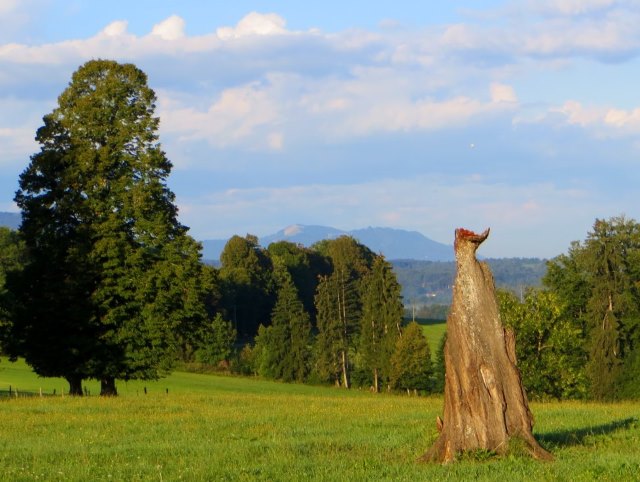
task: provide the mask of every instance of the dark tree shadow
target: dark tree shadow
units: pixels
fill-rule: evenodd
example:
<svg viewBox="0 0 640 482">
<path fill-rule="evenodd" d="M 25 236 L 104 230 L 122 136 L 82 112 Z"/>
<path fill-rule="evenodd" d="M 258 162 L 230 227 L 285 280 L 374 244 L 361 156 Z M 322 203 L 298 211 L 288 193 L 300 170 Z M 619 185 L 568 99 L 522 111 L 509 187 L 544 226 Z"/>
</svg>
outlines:
<svg viewBox="0 0 640 482">
<path fill-rule="evenodd" d="M 563 447 L 574 446 L 583 444 L 586 437 L 591 436 L 605 435 L 616 431 L 630 428 L 638 422 L 638 418 L 630 417 L 625 419 L 614 421 L 604 424 L 575 429 L 563 430 L 536 434 L 537 439 L 546 446 L 552 446 Z"/>
</svg>

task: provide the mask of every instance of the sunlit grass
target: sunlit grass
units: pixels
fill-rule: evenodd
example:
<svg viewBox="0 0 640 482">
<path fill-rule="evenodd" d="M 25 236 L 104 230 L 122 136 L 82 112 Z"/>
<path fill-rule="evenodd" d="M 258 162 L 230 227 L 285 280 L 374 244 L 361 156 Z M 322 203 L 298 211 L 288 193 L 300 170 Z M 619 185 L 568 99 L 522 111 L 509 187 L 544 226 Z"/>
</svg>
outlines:
<svg viewBox="0 0 640 482">
<path fill-rule="evenodd" d="M 418 319 L 415 320 L 422 326 L 424 335 L 427 339 L 430 349 L 432 360 L 436 360 L 436 354 L 442 338 L 446 331 L 446 320 Z"/>
<path fill-rule="evenodd" d="M 0 401 L 0 461 L 3 480 L 259 480 L 617 480 L 636 480 L 640 471 L 640 403 L 598 404 L 573 402 L 533 404 L 537 435 L 556 457 L 556 462 L 542 463 L 517 457 L 483 462 L 466 461 L 446 467 L 420 464 L 415 461 L 436 437 L 435 417 L 442 412 L 442 398 L 413 397 L 286 384 L 249 379 L 179 373 L 165 380 L 147 384 L 149 394 L 145 396 L 136 384 L 119 385 L 121 396 L 114 399 L 64 397 L 22 398 Z M 0 383 L 6 383 L 9 363 L 0 362 Z"/>
</svg>

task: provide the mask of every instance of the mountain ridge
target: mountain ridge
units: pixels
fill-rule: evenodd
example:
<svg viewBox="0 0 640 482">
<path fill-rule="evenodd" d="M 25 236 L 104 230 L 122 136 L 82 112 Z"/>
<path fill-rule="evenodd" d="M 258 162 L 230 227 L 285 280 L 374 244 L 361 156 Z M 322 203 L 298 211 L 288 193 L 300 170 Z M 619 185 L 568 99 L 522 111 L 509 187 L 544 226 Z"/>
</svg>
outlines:
<svg viewBox="0 0 640 482">
<path fill-rule="evenodd" d="M 8 212 L 0 212 L 0 226 L 8 227 L 8 228 L 16 230 L 19 228 L 22 219 L 20 213 Z"/>
<path fill-rule="evenodd" d="M 261 245 L 265 247 L 274 242 L 281 241 L 288 241 L 308 247 L 324 239 L 333 239 L 345 235 L 353 237 L 376 253 L 382 254 L 388 259 L 409 259 L 425 261 L 450 261 L 454 259 L 453 247 L 433 240 L 416 231 L 384 227 L 370 227 L 351 230 L 343 230 L 327 226 L 294 224 L 259 239 Z M 203 259 L 210 261 L 218 261 L 228 239 L 200 240 L 203 246 Z M 0 212 L 0 226 L 4 226 L 14 229 L 18 229 L 21 222 L 21 214 L 12 212 Z"/>
<path fill-rule="evenodd" d="M 454 259 L 453 246 L 434 241 L 418 232 L 386 227 L 370 227 L 346 231 L 328 226 L 295 224 L 286 227 L 273 234 L 259 238 L 260 244 L 266 247 L 273 242 L 282 241 L 288 241 L 308 247 L 324 239 L 334 239 L 345 234 L 353 237 L 376 253 L 381 253 L 388 259 L 413 259 L 427 261 L 450 261 Z M 227 240 L 214 239 L 201 241 L 203 245 L 203 258 L 207 260 L 218 260 Z"/>
</svg>

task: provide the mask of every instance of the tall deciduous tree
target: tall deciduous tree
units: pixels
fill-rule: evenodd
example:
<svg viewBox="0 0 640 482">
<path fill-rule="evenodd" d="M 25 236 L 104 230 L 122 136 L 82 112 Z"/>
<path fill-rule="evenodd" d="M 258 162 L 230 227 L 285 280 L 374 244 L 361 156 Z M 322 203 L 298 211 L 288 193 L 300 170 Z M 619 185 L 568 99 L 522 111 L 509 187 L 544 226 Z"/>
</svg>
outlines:
<svg viewBox="0 0 640 482">
<path fill-rule="evenodd" d="M 95 59 L 86 63 L 75 72 L 69 85 L 58 99 L 58 106 L 46 116 L 36 138 L 41 147 L 20 177 L 20 188 L 14 197 L 23 214 L 21 230 L 30 253 L 30 260 L 17 287 L 22 299 L 13 334 L 19 345 L 19 351 L 40 375 L 67 377 L 72 393 L 81 394 L 82 378 L 101 379 L 102 395 L 116 394 L 115 379 L 157 378 L 169 370 L 178 349 L 176 335 L 185 317 L 196 323 L 206 317 L 197 280 L 200 276 L 199 245 L 186 234 L 187 228 L 179 223 L 173 195 L 166 182 L 172 166 L 158 143 L 158 118 L 154 116 L 156 95 L 148 86 L 146 74 L 133 65 Z"/>
<path fill-rule="evenodd" d="M 586 376 L 584 368 L 587 358 L 584 348 L 584 334 L 580 325 L 568 315 L 566 308 L 554 292 L 540 290 L 528 290 L 521 302 L 512 292 L 498 291 L 498 298 L 501 317 L 505 324 L 514 330 L 516 338 L 516 351 L 519 368 L 522 374 L 522 380 L 528 395 L 537 398 L 583 398 L 586 394 Z"/>
</svg>

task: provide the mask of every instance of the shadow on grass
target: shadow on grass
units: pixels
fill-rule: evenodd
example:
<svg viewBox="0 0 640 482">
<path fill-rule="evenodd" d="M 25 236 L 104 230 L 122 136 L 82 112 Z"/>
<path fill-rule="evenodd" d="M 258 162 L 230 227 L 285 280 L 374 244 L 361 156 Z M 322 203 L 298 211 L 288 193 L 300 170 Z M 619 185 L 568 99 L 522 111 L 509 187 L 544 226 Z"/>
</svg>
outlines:
<svg viewBox="0 0 640 482">
<path fill-rule="evenodd" d="M 536 438 L 545 446 L 549 446 L 564 447 L 580 445 L 584 443 L 586 438 L 590 436 L 606 435 L 619 430 L 628 429 L 632 427 L 638 422 L 638 418 L 630 417 L 625 419 L 614 421 L 604 424 L 576 429 L 564 430 L 538 434 Z"/>
</svg>

